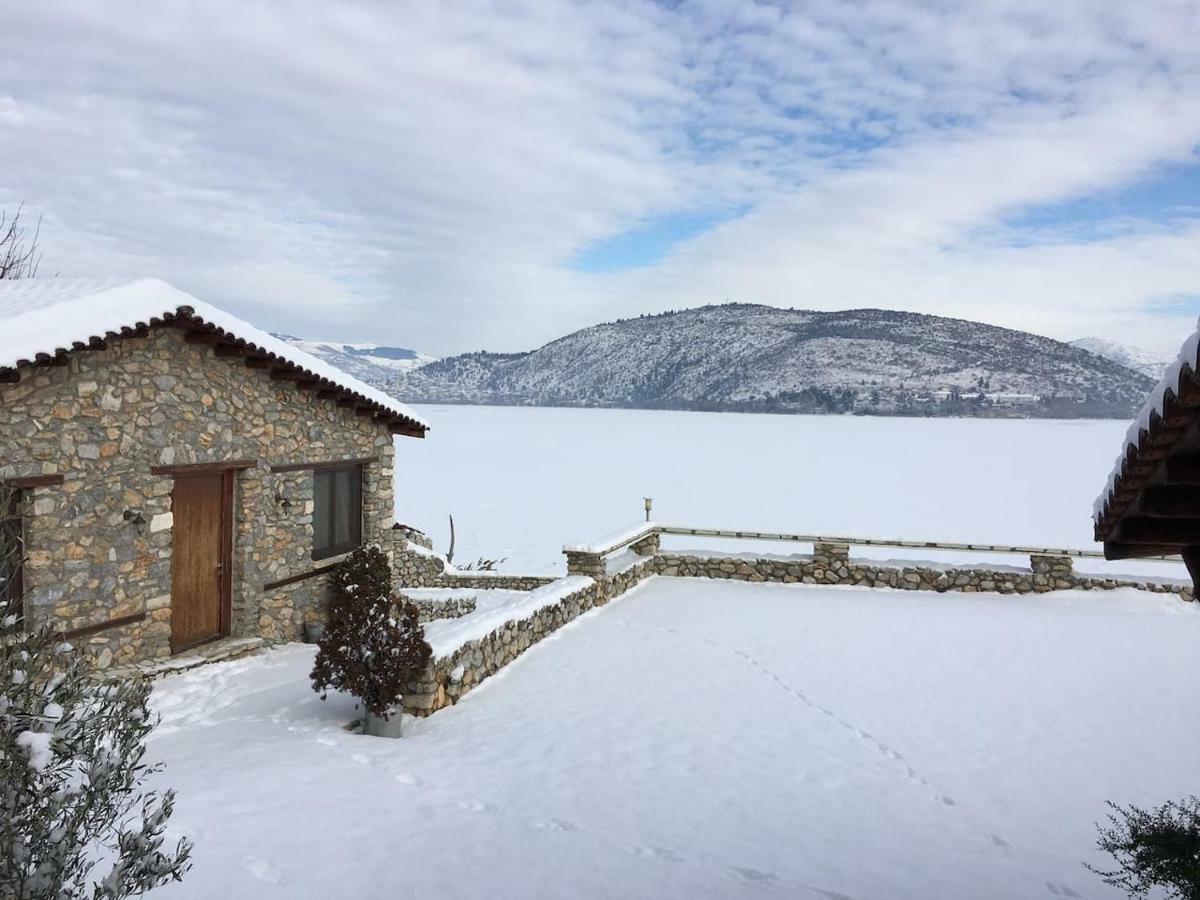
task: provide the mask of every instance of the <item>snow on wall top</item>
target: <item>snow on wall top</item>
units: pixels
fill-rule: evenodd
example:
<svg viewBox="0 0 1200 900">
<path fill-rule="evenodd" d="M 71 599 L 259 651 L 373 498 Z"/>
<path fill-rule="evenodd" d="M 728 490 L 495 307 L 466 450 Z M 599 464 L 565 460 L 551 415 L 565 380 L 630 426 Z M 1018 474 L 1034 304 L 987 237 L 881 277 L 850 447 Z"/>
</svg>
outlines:
<svg viewBox="0 0 1200 900">
<path fill-rule="evenodd" d="M 86 344 L 91 338 L 141 324 L 188 306 L 197 318 L 285 362 L 298 367 L 390 412 L 428 429 L 428 423 L 402 403 L 308 353 L 257 328 L 156 278 L 47 279 L 0 280 L 0 370 L 34 362 L 39 354 L 55 355 L 59 350 L 69 350 L 75 342 Z"/>
<path fill-rule="evenodd" d="M 1162 417 L 1168 396 L 1178 396 L 1181 378 L 1185 372 L 1194 373 L 1198 370 L 1197 354 L 1200 349 L 1200 321 L 1197 322 L 1197 330 L 1186 339 L 1178 355 L 1149 396 L 1126 433 L 1121 450 L 1109 475 L 1104 489 L 1094 502 L 1093 519 L 1099 522 L 1124 471 L 1126 461 L 1130 453 L 1139 450 L 1143 434 L 1148 433 L 1154 420 Z"/>
</svg>

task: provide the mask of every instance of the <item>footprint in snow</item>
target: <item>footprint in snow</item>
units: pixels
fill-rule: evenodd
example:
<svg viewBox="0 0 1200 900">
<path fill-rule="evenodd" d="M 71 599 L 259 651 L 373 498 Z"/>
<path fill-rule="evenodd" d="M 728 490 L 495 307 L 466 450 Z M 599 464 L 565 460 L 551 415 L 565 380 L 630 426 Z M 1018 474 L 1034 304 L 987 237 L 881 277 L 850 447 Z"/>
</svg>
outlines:
<svg viewBox="0 0 1200 900">
<path fill-rule="evenodd" d="M 1051 882 L 1044 883 L 1049 893 L 1055 896 L 1074 898 L 1080 898 L 1082 895 L 1068 886 Z"/>
<path fill-rule="evenodd" d="M 1006 850 L 1011 848 L 1011 844 L 1006 840 L 998 835 L 994 834 L 989 834 L 988 837 L 990 838 L 993 845 Z"/>
<path fill-rule="evenodd" d="M 474 800 L 472 801 L 461 801 L 456 804 L 460 809 L 470 812 L 494 814 L 498 812 L 498 807 L 492 804 Z"/>
<path fill-rule="evenodd" d="M 268 860 L 261 857 L 247 855 L 242 858 L 241 864 L 243 868 L 258 880 L 274 884 L 280 884 L 284 881 L 282 872 Z"/>
<path fill-rule="evenodd" d="M 580 830 L 578 826 L 571 822 L 561 819 L 555 818 L 551 818 L 547 820 L 536 821 L 532 824 L 540 830 L 550 831 L 571 832 L 577 832 Z"/>
<path fill-rule="evenodd" d="M 655 846 L 638 846 L 633 848 L 634 853 L 645 858 L 677 863 L 686 861 L 685 857 L 669 849 Z"/>
<path fill-rule="evenodd" d="M 770 885 L 778 883 L 780 880 L 778 875 L 774 873 L 747 867 L 734 866 L 730 869 L 741 878 L 750 883 L 761 885 Z"/>
</svg>

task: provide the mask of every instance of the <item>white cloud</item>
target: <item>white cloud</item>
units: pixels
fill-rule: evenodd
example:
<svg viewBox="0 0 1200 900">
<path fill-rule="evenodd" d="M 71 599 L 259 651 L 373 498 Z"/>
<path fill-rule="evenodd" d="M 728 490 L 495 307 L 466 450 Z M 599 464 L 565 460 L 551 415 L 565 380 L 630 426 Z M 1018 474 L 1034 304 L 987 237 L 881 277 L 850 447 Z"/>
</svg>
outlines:
<svg viewBox="0 0 1200 900">
<path fill-rule="evenodd" d="M 1143 311 L 1159 298 L 1200 293 L 1200 234 L 1195 223 L 1134 222 L 1100 241 L 1059 231 L 1014 234 L 1005 220 L 1021 210 L 1131 183 L 1168 161 L 1195 163 L 1200 131 L 1200 11 L 1196 4 L 974 2 L 964 6 L 815 0 L 793 8 L 715 0 L 666 8 L 638 1 L 408 4 L 228 2 L 131 7 L 69 2 L 0 8 L 0 28 L 13 38 L 0 64 L 0 206 L 24 198 L 45 216 L 46 268 L 64 273 L 149 271 L 275 328 L 345 339 L 384 337 L 433 352 L 523 348 L 612 316 L 733 298 L 812 307 L 889 306 L 976 318 L 1070 338 L 1087 332 L 1167 346 L 1180 323 Z M 688 242 L 648 269 L 590 276 L 571 269 L 569 260 L 591 245 L 663 215 L 745 207 L 745 215 Z"/>
</svg>

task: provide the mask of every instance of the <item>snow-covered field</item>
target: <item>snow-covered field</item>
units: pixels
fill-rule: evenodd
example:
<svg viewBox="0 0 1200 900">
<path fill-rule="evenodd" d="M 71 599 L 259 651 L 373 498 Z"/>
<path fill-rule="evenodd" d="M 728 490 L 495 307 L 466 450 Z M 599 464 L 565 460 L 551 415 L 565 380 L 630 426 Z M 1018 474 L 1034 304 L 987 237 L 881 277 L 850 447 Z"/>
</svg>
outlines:
<svg viewBox="0 0 1200 900">
<path fill-rule="evenodd" d="M 653 579 L 608 606 L 578 619 L 450 709 L 418 723 L 399 741 L 355 736 L 341 727 L 356 715 L 347 697 L 321 702 L 307 685 L 312 649 L 296 645 L 167 679 L 154 692 L 164 719 L 149 752 L 168 765 L 161 782 L 179 790 L 173 827 L 196 840 L 195 869 L 162 898 L 591 897 L 1061 898 L 1118 896 L 1085 870 L 1106 799 L 1149 804 L 1196 791 L 1200 610 L 1176 600 L 1126 591 L 1017 597 L 951 595 Z"/>
<path fill-rule="evenodd" d="M 1095 548 L 1091 528 L 1092 503 L 1103 488 L 1129 423 L 1113 421 L 926 419 L 731 414 L 660 411 L 448 406 L 424 406 L 417 411 L 433 425 L 427 440 L 397 439 L 396 517 L 427 531 L 443 553 L 448 543 L 447 514 L 455 515 L 458 561 L 505 557 L 505 571 L 563 572 L 562 544 L 597 538 L 643 517 L 643 496 L 653 496 L 656 520 L 696 526 L 876 537 Z M 1180 568 L 1127 562 L 1096 570 L 1184 575 Z M 753 549 L 789 553 L 801 548 L 776 543 Z M 741 542 L 719 545 L 733 552 L 753 548 Z M 903 556 L 885 549 L 872 555 Z M 997 563 L 1025 562 L 995 557 Z"/>
</svg>

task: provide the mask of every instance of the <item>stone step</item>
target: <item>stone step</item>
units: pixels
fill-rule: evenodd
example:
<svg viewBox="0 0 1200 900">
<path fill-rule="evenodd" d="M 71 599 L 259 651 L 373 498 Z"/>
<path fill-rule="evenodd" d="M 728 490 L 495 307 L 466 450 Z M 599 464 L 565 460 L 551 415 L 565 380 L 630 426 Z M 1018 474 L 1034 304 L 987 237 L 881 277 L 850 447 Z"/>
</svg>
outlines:
<svg viewBox="0 0 1200 900">
<path fill-rule="evenodd" d="M 260 636 L 259 637 L 227 638 L 211 642 L 171 657 L 140 662 L 126 666 L 113 667 L 97 675 L 104 680 L 118 680 L 136 677 L 153 679 L 189 670 L 207 664 L 225 661 L 252 654 L 265 646 L 266 642 Z"/>
</svg>

